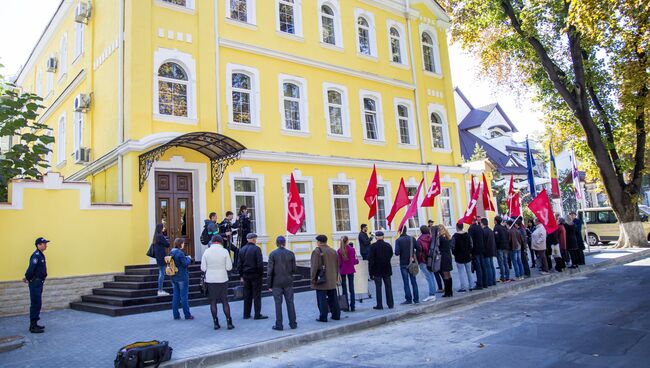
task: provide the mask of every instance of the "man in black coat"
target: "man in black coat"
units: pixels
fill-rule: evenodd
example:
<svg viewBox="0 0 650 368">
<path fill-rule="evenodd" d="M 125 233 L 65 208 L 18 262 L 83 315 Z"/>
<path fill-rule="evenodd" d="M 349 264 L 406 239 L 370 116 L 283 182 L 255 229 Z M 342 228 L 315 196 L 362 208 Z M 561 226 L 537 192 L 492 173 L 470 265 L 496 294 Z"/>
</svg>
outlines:
<svg viewBox="0 0 650 368">
<path fill-rule="evenodd" d="M 489 224 L 487 218 L 482 218 L 481 221 L 484 243 L 484 254 L 483 263 L 486 275 L 488 286 L 495 286 L 496 284 L 495 272 L 494 263 L 494 257 L 496 257 L 496 243 L 494 233 L 488 226 Z"/>
<path fill-rule="evenodd" d="M 278 236 L 276 240 L 277 249 L 271 252 L 268 260 L 267 275 L 269 288 L 271 289 L 275 304 L 276 320 L 275 324 L 272 328 L 279 331 L 283 330 L 282 298 L 284 297 L 287 305 L 287 312 L 289 320 L 289 325 L 291 329 L 297 329 L 296 315 L 294 303 L 293 275 L 297 273 L 295 254 L 291 251 L 285 248 L 286 240 L 283 236 Z"/>
<path fill-rule="evenodd" d="M 360 228 L 360 232 L 358 238 L 360 248 L 360 252 L 363 260 L 368 260 L 368 257 L 371 245 L 372 238 L 372 234 L 368 235 L 368 228 L 367 224 L 362 224 Z"/>
<path fill-rule="evenodd" d="M 508 230 L 503 224 L 503 219 L 499 216 L 495 216 L 495 223 L 493 232 L 495 239 L 497 251 L 497 258 L 500 274 L 500 282 L 510 282 L 510 271 L 508 263 L 509 251 L 509 243 Z"/>
<path fill-rule="evenodd" d="M 479 224 L 480 220 L 480 216 L 477 216 L 474 222 L 470 226 L 468 232 L 473 241 L 472 256 L 472 260 L 475 272 L 476 272 L 476 286 L 472 290 L 480 290 L 488 287 L 486 271 L 484 270 L 483 259 L 485 252 L 485 247 L 483 237 L 483 232 Z"/>
<path fill-rule="evenodd" d="M 406 226 L 404 226 L 400 236 L 397 240 L 395 246 L 395 255 L 400 257 L 400 270 L 403 281 L 405 294 L 405 301 L 401 304 L 419 304 L 419 295 L 416 277 L 409 272 L 408 267 L 412 260 L 417 261 L 420 250 L 420 247 L 414 237 L 408 235 L 407 232 Z M 409 285 L 409 280 L 413 290 L 413 296 Z"/>
<path fill-rule="evenodd" d="M 369 267 L 369 276 L 375 281 L 376 291 L 376 297 L 377 305 L 372 308 L 379 310 L 383 309 L 382 294 L 381 290 L 382 286 L 382 282 L 385 285 L 386 303 L 390 310 L 394 307 L 391 278 L 392 274 L 392 270 L 391 259 L 393 255 L 393 250 L 390 244 L 384 241 L 384 233 L 378 230 L 376 234 L 377 240 L 371 247 L 368 255 Z"/>
<path fill-rule="evenodd" d="M 244 319 L 250 319 L 251 315 L 251 307 L 254 302 L 255 315 L 253 319 L 267 319 L 268 317 L 261 314 L 261 297 L 264 269 L 261 249 L 256 245 L 257 237 L 256 233 L 248 233 L 247 238 L 248 243 L 241 248 L 238 267 L 238 271 L 243 284 L 244 304 Z"/>
</svg>

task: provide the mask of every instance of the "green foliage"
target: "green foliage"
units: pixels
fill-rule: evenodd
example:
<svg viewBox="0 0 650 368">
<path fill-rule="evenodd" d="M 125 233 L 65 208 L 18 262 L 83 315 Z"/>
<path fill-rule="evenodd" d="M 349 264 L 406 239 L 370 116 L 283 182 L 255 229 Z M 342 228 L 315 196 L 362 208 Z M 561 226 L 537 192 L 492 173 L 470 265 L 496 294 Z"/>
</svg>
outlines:
<svg viewBox="0 0 650 368">
<path fill-rule="evenodd" d="M 469 160 L 470 162 L 473 161 L 478 161 L 482 160 L 487 159 L 487 155 L 485 150 L 477 143 L 475 143 L 474 151 L 472 155 Z"/>
<path fill-rule="evenodd" d="M 39 104 L 42 99 L 35 94 L 19 92 L 15 85 L 6 84 L 0 87 L 0 140 L 8 136 L 11 140 L 11 145 L 8 151 L 0 153 L 0 201 L 6 201 L 8 184 L 11 179 L 18 178 L 36 179 L 41 177 L 41 170 L 45 170 L 49 165 L 45 158 L 51 151 L 47 145 L 53 143 L 54 139 L 50 134 L 51 129 L 45 125 L 37 122 L 38 110 L 43 107 Z"/>
<path fill-rule="evenodd" d="M 577 206 L 578 204 L 575 195 L 573 184 L 573 182 L 563 184 L 562 180 L 571 174 L 571 170 L 568 169 L 561 172 L 558 177 L 562 204 L 563 209 L 563 213 L 567 214 L 573 211 L 577 211 Z"/>
<path fill-rule="evenodd" d="M 493 178 L 491 182 L 492 192 L 494 196 L 496 206 L 499 214 L 504 214 L 508 212 L 507 203 L 507 193 L 509 182 L 508 180 L 504 180 L 503 176 L 497 171 L 493 171 Z"/>
</svg>

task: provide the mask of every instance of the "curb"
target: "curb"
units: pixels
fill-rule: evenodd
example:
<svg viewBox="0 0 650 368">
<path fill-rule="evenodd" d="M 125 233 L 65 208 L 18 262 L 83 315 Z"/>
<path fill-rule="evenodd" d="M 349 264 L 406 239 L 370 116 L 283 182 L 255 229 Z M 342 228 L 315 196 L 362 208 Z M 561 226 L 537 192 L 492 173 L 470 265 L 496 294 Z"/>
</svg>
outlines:
<svg viewBox="0 0 650 368">
<path fill-rule="evenodd" d="M 594 264 L 582 266 L 578 269 L 567 269 L 563 272 L 540 276 L 486 290 L 473 292 L 467 296 L 460 298 L 452 298 L 430 304 L 422 305 L 405 310 L 397 311 L 342 325 L 305 333 L 252 344 L 198 356 L 165 362 L 162 367 L 171 368 L 207 367 L 276 352 L 317 341 L 380 326 L 387 323 L 402 320 L 436 312 L 447 311 L 452 307 L 473 305 L 480 302 L 488 301 L 523 291 L 550 285 L 571 279 L 575 275 L 585 275 L 606 268 L 636 261 L 650 256 L 650 248 L 638 252 L 607 260 Z"/>
</svg>

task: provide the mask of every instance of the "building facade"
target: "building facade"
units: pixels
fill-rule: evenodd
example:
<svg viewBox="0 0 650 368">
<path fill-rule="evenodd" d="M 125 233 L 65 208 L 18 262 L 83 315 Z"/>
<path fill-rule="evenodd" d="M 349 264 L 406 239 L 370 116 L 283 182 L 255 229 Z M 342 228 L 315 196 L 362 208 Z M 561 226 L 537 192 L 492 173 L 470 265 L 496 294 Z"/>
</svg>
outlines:
<svg viewBox="0 0 650 368">
<path fill-rule="evenodd" d="M 17 85 L 44 98 L 41 120 L 51 127 L 56 140 L 50 159 L 51 171 L 60 173 L 66 180 L 89 182 L 91 202 L 127 206 L 132 236 L 114 249 L 127 254 L 118 259 L 124 264 L 148 263 L 145 253 L 156 223 L 165 222 L 170 236 L 189 239 L 189 254 L 201 257 L 199 237 L 206 215 L 214 210 L 221 221 L 225 212 L 247 205 L 251 213 L 253 227 L 266 255 L 274 248 L 275 235 L 285 235 L 286 199 L 290 174 L 294 173 L 306 210 L 306 221 L 299 233 L 288 236 L 288 248 L 306 260 L 315 245 L 315 234 L 324 233 L 336 240 L 345 234 L 355 241 L 361 223 L 369 223 L 372 230 L 387 229 L 386 218 L 401 177 L 405 180 L 411 196 L 422 178 L 428 186 L 439 164 L 443 188 L 435 207 L 421 210 L 409 226 L 413 230 L 430 219 L 451 227 L 465 210 L 469 170 L 463 167 L 456 120 L 446 35 L 450 19 L 434 0 L 119 0 L 63 1 L 17 78 Z M 367 222 L 367 207 L 362 198 L 374 164 L 379 174 L 379 214 L 373 221 Z M 107 224 L 97 223 L 95 233 L 121 232 Z M 69 276 L 89 274 L 72 268 L 58 275 Z M 97 265 L 102 272 L 116 272 L 121 270 Z M 60 229 L 44 235 L 56 241 Z"/>
</svg>

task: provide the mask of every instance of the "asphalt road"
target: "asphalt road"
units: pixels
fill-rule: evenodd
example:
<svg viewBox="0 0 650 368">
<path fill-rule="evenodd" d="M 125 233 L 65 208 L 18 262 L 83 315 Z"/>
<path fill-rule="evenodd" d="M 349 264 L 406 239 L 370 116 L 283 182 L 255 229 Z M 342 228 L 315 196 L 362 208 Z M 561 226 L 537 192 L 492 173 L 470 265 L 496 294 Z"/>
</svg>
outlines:
<svg viewBox="0 0 650 368">
<path fill-rule="evenodd" d="M 442 314 L 428 315 L 303 346 L 277 353 L 233 363 L 227 367 L 495 367 L 503 368 L 552 367 L 650 367 L 650 258 L 630 264 L 615 267 L 553 285 Z"/>
</svg>

